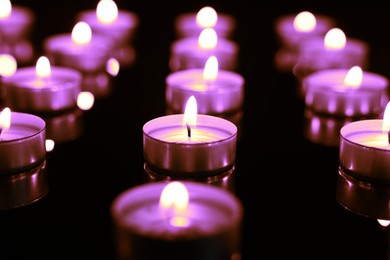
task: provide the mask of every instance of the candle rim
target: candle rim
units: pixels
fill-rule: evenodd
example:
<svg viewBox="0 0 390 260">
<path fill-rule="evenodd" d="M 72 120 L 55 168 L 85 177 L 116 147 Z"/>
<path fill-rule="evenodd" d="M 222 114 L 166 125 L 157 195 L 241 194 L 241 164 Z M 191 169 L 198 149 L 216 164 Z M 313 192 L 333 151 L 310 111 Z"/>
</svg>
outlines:
<svg viewBox="0 0 390 260">
<path fill-rule="evenodd" d="M 24 140 L 29 139 L 32 137 L 39 135 L 46 130 L 46 122 L 40 117 L 36 115 L 28 113 L 22 112 L 17 112 L 11 111 L 11 125 L 8 131 L 12 130 L 12 128 L 20 125 L 21 126 L 25 126 L 29 127 L 30 130 L 31 128 L 32 133 L 22 137 L 12 138 L 14 139 L 8 139 L 4 140 L 0 139 L 0 144 L 3 143 L 8 143 L 17 141 L 18 142 Z M 0 137 L 1 139 L 1 134 Z"/>
<path fill-rule="evenodd" d="M 167 115 L 158 117 L 148 121 L 144 124 L 143 129 L 143 134 L 148 138 L 160 142 L 168 143 L 171 145 L 176 145 L 182 147 L 187 147 L 195 146 L 208 145 L 227 141 L 236 138 L 238 129 L 236 125 L 228 120 L 220 117 L 210 115 L 202 114 L 198 114 L 197 117 L 198 122 L 197 125 L 198 128 L 203 127 L 217 129 L 226 133 L 227 135 L 226 137 L 217 139 L 212 141 L 204 142 L 187 143 L 179 142 L 168 141 L 162 140 L 152 135 L 153 132 L 161 130 L 162 128 L 166 129 L 168 127 L 182 127 L 182 121 L 184 114 L 175 114 L 171 115 Z M 167 121 L 165 120 L 169 118 L 169 123 L 174 123 L 170 125 L 167 124 L 168 122 L 164 122 L 164 124 L 158 124 L 162 121 Z M 229 129 L 227 129 L 218 127 L 219 124 L 222 124 Z M 210 125 L 210 120 L 214 120 L 213 122 L 217 121 L 218 122 Z M 206 123 L 206 125 L 202 125 L 202 123 Z"/>
</svg>

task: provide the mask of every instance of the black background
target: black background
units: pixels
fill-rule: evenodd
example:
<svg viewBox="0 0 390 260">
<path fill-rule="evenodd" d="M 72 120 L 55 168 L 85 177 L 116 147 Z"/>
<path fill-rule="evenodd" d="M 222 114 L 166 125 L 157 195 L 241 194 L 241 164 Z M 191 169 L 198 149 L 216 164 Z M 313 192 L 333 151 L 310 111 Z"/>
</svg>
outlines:
<svg viewBox="0 0 390 260">
<path fill-rule="evenodd" d="M 26 207 L 0 212 L 0 259 L 115 259 L 115 247 L 112 235 L 112 224 L 109 209 L 114 198 L 121 192 L 143 182 L 142 126 L 149 120 L 165 114 L 165 77 L 170 73 L 168 65 L 170 43 L 175 40 L 174 17 L 186 11 L 196 11 L 206 5 L 212 6 L 219 12 L 225 12 L 236 16 L 238 25 L 233 38 L 240 46 L 238 71 L 245 79 L 245 96 L 242 136 L 237 145 L 236 174 L 235 178 L 236 194 L 244 205 L 242 256 L 244 260 L 259 259 L 316 259 L 320 257 L 354 259 L 388 259 L 388 231 L 379 225 L 376 220 L 358 215 L 343 208 L 336 202 L 335 195 L 338 164 L 338 149 L 310 142 L 303 135 L 303 104 L 296 92 L 297 82 L 293 75 L 275 69 L 274 56 L 279 46 L 275 36 L 274 20 L 281 15 L 298 12 L 305 9 L 335 17 L 347 36 L 362 39 L 370 45 L 370 70 L 390 77 L 388 29 L 390 4 L 380 2 L 346 3 L 341 6 L 340 1 L 274 1 L 270 3 L 241 1 L 169 1 L 117 1 L 117 6 L 139 14 L 140 24 L 135 40 L 136 60 L 132 66 L 125 68 L 113 79 L 114 87 L 111 95 L 96 102 L 94 107 L 82 115 L 85 128 L 81 137 L 76 140 L 58 145 L 47 157 L 49 180 L 49 192 L 43 199 Z M 76 12 L 96 7 L 97 1 L 40 1 L 14 0 L 14 4 L 24 5 L 34 10 L 37 19 L 31 37 L 39 55 L 43 39 L 53 34 L 72 31 Z"/>
</svg>

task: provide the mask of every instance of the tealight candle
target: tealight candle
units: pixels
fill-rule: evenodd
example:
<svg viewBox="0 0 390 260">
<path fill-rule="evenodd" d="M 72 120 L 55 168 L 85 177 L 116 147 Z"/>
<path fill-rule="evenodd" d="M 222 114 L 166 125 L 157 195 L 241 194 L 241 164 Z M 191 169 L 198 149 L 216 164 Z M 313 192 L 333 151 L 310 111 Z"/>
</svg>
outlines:
<svg viewBox="0 0 390 260">
<path fill-rule="evenodd" d="M 7 107 L 0 112 L 0 209 L 8 209 L 22 206 L 36 201 L 45 195 L 48 189 L 47 181 L 46 166 L 45 133 L 45 122 L 41 117 L 26 113 L 13 112 Z"/>
<path fill-rule="evenodd" d="M 12 5 L 10 0 L 0 0 L 0 35 L 2 40 L 6 40 L 10 42 L 14 42 L 25 38 L 29 35 L 33 25 L 35 21 L 35 15 L 33 11 L 26 7 L 16 5 Z"/>
<path fill-rule="evenodd" d="M 369 65 L 369 47 L 367 43 L 358 39 L 349 37 L 347 38 L 344 32 L 339 28 L 333 28 L 328 31 L 324 37 L 313 37 L 303 42 L 300 46 L 298 58 L 293 70 L 294 75 L 299 79 L 300 79 L 312 73 L 320 70 L 338 68 L 349 68 L 353 66 L 359 66 L 364 69 L 367 69 Z"/>
<path fill-rule="evenodd" d="M 42 56 L 38 59 L 35 67 L 25 67 L 17 69 L 15 73 L 11 76 L 4 78 L 3 82 L 6 90 L 6 104 L 15 111 L 37 113 L 55 113 L 76 107 L 77 105 L 77 97 L 81 89 L 81 84 L 82 76 L 80 72 L 71 68 L 56 66 L 51 66 L 47 57 Z"/>
<path fill-rule="evenodd" d="M 169 74 L 166 79 L 166 92 L 167 114 L 173 114 L 184 113 L 187 101 L 191 96 L 195 96 L 198 106 L 198 112 L 201 114 L 209 114 L 223 117 L 227 119 L 236 117 L 232 116 L 242 110 L 244 95 L 244 78 L 236 72 L 218 69 L 218 59 L 214 56 L 210 56 L 206 63 L 204 69 L 197 68 L 178 71 Z M 237 122 L 232 122 L 236 124 Z"/>
<path fill-rule="evenodd" d="M 299 45 L 311 37 L 319 36 L 324 37 L 328 30 L 329 30 L 337 25 L 336 20 L 332 17 L 320 14 L 315 14 L 309 11 L 302 11 L 297 14 L 289 14 L 278 17 L 275 21 L 274 26 L 276 33 L 276 35 L 281 47 L 276 53 L 275 60 L 277 67 L 282 70 L 286 70 L 291 71 L 295 64 L 296 64 L 299 50 Z"/>
<path fill-rule="evenodd" d="M 171 71 L 175 71 L 193 68 L 203 68 L 207 60 L 211 56 L 216 56 L 218 59 L 220 68 L 227 70 L 236 70 L 238 61 L 238 53 L 239 49 L 237 44 L 229 39 L 219 38 L 216 32 L 213 28 L 206 28 L 201 31 L 198 37 L 188 37 L 179 39 L 173 42 L 170 49 L 170 59 L 169 64 Z"/>
<path fill-rule="evenodd" d="M 164 176 L 171 178 L 202 180 L 205 178 L 220 176 L 225 177 L 234 172 L 234 166 L 236 154 L 237 130 L 236 125 L 225 119 L 211 115 L 197 114 L 196 107 L 196 99 L 192 96 L 189 100 L 184 114 L 166 115 L 149 121 L 143 127 L 143 145 L 146 173 Z"/>
<path fill-rule="evenodd" d="M 382 75 L 362 70 L 359 66 L 355 66 L 349 69 L 329 69 L 316 72 L 313 73 L 303 79 L 300 90 L 305 99 L 305 134 L 310 140 L 332 146 L 338 146 L 340 142 L 339 139 L 339 132 L 342 126 L 350 122 L 365 118 L 379 118 L 383 112 L 388 99 L 388 79 Z"/>
<path fill-rule="evenodd" d="M 117 58 L 122 65 L 126 65 L 133 59 L 128 55 L 134 55 L 131 46 L 139 24 L 139 18 L 135 13 L 127 10 L 119 9 L 114 1 L 110 0 L 100 0 L 95 10 L 86 10 L 77 14 L 76 18 L 77 22 L 83 21 L 89 24 L 94 34 L 100 34 L 106 36 L 111 41 L 112 45 L 111 56 Z"/>
<path fill-rule="evenodd" d="M 169 259 L 239 259 L 241 254 L 241 229 L 243 213 L 242 203 L 232 193 L 219 188 L 201 183 L 173 181 L 169 183 L 158 182 L 142 184 L 124 191 L 114 199 L 111 208 L 111 214 L 114 224 L 117 246 L 117 251 L 119 259 L 157 259 L 162 256 Z"/>
<path fill-rule="evenodd" d="M 385 76 L 375 73 L 367 71 L 363 71 L 361 67 L 354 66 L 348 69 L 346 68 L 322 70 L 311 74 L 303 79 L 301 86 L 306 106 L 315 112 L 341 116 L 355 117 L 370 116 L 378 116 L 383 112 L 388 100 L 388 80 Z"/>
<path fill-rule="evenodd" d="M 371 119 L 355 121 L 344 126 L 340 131 L 340 142 L 339 163 L 342 170 L 347 174 L 364 181 L 376 183 L 390 183 L 390 164 L 389 123 L 390 117 L 389 113 L 390 107 L 389 103 L 387 104 L 383 119 Z"/>
<path fill-rule="evenodd" d="M 92 35 L 92 30 L 88 23 L 82 21 L 75 24 L 71 34 L 60 34 L 51 36 L 44 40 L 43 47 L 46 54 L 49 59 L 54 65 L 68 67 L 80 71 L 82 74 L 82 82 L 81 86 L 82 90 L 93 92 L 98 97 L 108 92 L 104 87 L 102 91 L 98 82 L 90 79 L 100 78 L 104 77 L 106 82 L 104 86 L 108 86 L 109 78 L 106 71 L 106 65 L 110 57 L 111 42 L 105 37 L 101 35 Z"/>
<path fill-rule="evenodd" d="M 176 17 L 174 22 L 176 34 L 179 38 L 192 37 L 197 37 L 203 29 L 208 28 L 214 28 L 218 35 L 223 38 L 231 38 L 236 28 L 236 20 L 233 16 L 226 13 L 221 13 L 216 11 L 212 6 L 206 6 L 201 8 L 198 12 L 189 12 L 181 14 Z"/>
</svg>

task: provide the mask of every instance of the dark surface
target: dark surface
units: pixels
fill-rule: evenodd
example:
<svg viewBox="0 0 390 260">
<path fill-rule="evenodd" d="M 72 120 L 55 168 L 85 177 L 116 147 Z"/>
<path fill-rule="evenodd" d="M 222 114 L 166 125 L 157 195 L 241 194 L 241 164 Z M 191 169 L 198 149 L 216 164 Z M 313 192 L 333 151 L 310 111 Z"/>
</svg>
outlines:
<svg viewBox="0 0 390 260">
<path fill-rule="evenodd" d="M 169 46 L 174 39 L 173 18 L 185 11 L 195 11 L 205 5 L 214 6 L 217 11 L 230 13 L 237 18 L 238 26 L 233 38 L 240 46 L 240 62 L 238 70 L 246 79 L 242 138 L 238 141 L 235 179 L 236 193 L 243 203 L 245 212 L 243 225 L 242 256 L 244 260 L 255 259 L 316 259 L 320 257 L 354 259 L 388 259 L 388 231 L 379 225 L 375 219 L 364 217 L 342 208 L 337 202 L 335 196 L 338 167 L 338 148 L 323 146 L 309 141 L 303 136 L 304 106 L 296 92 L 297 82 L 292 74 L 276 71 L 274 64 L 274 55 L 279 46 L 275 38 L 273 23 L 278 16 L 307 9 L 336 17 L 347 36 L 356 37 L 367 41 L 371 48 L 370 70 L 390 77 L 388 30 L 389 21 L 388 4 L 369 2 L 364 5 L 340 8 L 334 4 L 330 5 L 291 1 L 269 3 L 268 7 L 263 6 L 262 2 L 250 4 L 240 1 L 199 2 L 193 1 L 174 1 L 150 3 L 131 1 L 119 1 L 117 6 L 136 12 L 140 17 L 140 27 L 134 43 L 137 58 L 133 65 L 120 71 L 119 75 L 113 79 L 114 87 L 111 95 L 96 102 L 92 109 L 84 113 L 83 120 L 85 130 L 80 138 L 56 146 L 54 151 L 48 154 L 47 161 L 49 180 L 49 192 L 43 199 L 26 207 L 0 212 L 0 259 L 115 259 L 115 250 L 109 209 L 114 198 L 121 192 L 143 182 L 142 126 L 147 121 L 164 114 L 165 77 L 170 73 L 168 66 Z M 37 20 L 32 37 L 38 53 L 43 39 L 55 33 L 70 32 L 74 24 L 73 19 L 78 11 L 95 7 L 95 1 L 20 1 L 13 1 L 31 7 L 37 14 Z"/>
</svg>

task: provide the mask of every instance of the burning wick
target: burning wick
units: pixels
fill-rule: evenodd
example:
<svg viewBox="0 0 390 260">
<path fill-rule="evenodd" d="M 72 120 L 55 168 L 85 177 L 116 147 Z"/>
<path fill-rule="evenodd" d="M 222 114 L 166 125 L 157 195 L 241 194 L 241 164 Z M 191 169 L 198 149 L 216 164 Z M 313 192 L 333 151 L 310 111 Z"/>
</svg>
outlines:
<svg viewBox="0 0 390 260">
<path fill-rule="evenodd" d="M 187 133 L 189 140 L 191 137 L 191 129 L 189 124 L 187 122 L 186 124 L 187 129 Z M 389 135 L 390 137 L 390 132 Z"/>
</svg>

